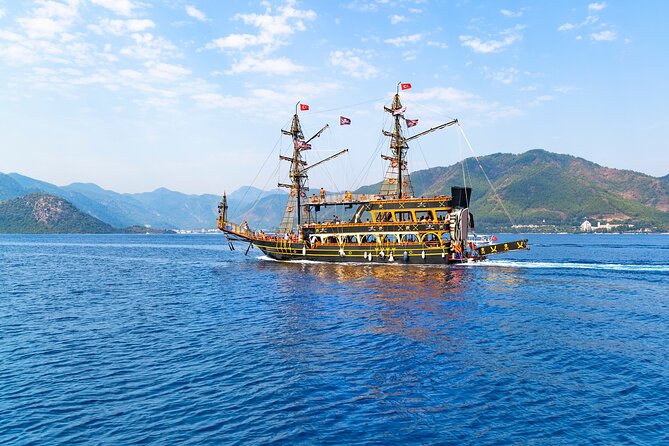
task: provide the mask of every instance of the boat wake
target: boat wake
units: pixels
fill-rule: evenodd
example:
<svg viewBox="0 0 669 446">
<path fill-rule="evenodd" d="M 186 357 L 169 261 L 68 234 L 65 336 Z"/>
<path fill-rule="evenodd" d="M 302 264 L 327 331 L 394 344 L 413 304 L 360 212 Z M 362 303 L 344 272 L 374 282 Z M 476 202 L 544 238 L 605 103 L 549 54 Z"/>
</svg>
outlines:
<svg viewBox="0 0 669 446">
<path fill-rule="evenodd" d="M 568 269 L 591 270 L 633 272 L 642 272 L 669 273 L 669 265 L 665 264 L 655 265 L 608 263 L 594 263 L 572 262 L 531 262 L 500 260 L 488 260 L 490 261 L 478 263 L 477 266 L 482 267 L 495 267 L 516 268 L 539 269 Z"/>
</svg>

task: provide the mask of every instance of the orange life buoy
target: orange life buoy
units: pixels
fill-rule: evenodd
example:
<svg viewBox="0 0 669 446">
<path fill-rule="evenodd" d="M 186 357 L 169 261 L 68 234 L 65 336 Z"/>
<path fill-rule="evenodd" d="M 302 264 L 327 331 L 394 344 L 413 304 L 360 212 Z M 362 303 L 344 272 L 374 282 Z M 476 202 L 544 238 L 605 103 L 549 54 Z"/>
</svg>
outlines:
<svg viewBox="0 0 669 446">
<path fill-rule="evenodd" d="M 391 167 L 395 168 L 399 165 L 398 164 L 397 160 L 392 160 L 391 163 Z"/>
<path fill-rule="evenodd" d="M 293 212 L 294 208 L 293 206 L 289 206 L 287 209 L 288 212 Z"/>
<path fill-rule="evenodd" d="M 300 195 L 302 198 L 306 198 L 307 194 L 306 196 L 306 192 L 302 191 Z"/>
<path fill-rule="evenodd" d="M 389 184 L 394 184 L 396 183 L 396 179 L 394 178 L 389 178 L 388 181 Z"/>
<path fill-rule="evenodd" d="M 296 195 L 296 191 L 295 189 L 291 189 L 290 194 L 291 197 L 295 197 Z"/>
</svg>

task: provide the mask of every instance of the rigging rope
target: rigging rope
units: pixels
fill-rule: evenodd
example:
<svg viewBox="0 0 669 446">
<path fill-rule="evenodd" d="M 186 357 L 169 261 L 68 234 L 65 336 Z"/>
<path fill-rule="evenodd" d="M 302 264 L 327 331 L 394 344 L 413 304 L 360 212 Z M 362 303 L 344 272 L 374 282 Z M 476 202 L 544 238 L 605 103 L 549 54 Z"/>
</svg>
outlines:
<svg viewBox="0 0 669 446">
<path fill-rule="evenodd" d="M 512 225 L 515 225 L 514 221 L 510 214 L 504 205 L 499 194 L 489 178 L 487 174 L 483 168 L 478 157 L 474 151 L 473 148 L 464 132 L 461 125 L 458 122 L 458 127 L 473 156 L 484 175 L 487 181 L 504 212 L 508 218 Z"/>
<path fill-rule="evenodd" d="M 260 174 L 270 158 L 276 149 L 279 145 L 281 140 L 281 136 L 279 136 L 272 150 L 264 161 L 253 180 L 251 184 L 251 187 L 254 185 Z M 237 203 L 231 214 L 236 212 L 239 207 L 239 205 L 245 201 L 246 196 L 249 192 L 250 188 L 247 188 L 244 193 L 241 200 Z M 250 209 L 253 209 L 259 200 L 260 195 L 254 202 Z"/>
</svg>

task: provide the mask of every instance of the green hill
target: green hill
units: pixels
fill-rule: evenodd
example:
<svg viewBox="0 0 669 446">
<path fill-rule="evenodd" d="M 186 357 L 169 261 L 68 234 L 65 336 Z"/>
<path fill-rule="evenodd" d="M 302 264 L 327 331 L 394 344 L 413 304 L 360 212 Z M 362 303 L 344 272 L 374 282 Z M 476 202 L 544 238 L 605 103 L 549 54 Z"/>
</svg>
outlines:
<svg viewBox="0 0 669 446">
<path fill-rule="evenodd" d="M 509 221 L 497 195 L 515 223 L 526 225 L 549 224 L 559 226 L 578 226 L 585 218 L 634 224 L 637 228 L 642 227 L 664 229 L 669 228 L 669 182 L 666 177 L 658 178 L 632 171 L 607 168 L 580 158 L 538 150 L 532 150 L 521 154 L 494 154 L 477 159 L 469 158 L 460 163 L 445 168 L 441 167 L 417 172 L 411 176 L 417 195 L 450 194 L 450 185 L 463 185 L 463 169 L 467 180 L 467 185 L 473 188 L 471 207 L 482 224 L 497 228 L 509 226 Z M 497 193 L 489 186 L 488 179 Z"/>
<path fill-rule="evenodd" d="M 6 201 L 0 203 L 0 233 L 113 233 L 121 231 L 102 221 L 80 211 L 67 201 L 52 195 L 34 193 Z"/>
</svg>

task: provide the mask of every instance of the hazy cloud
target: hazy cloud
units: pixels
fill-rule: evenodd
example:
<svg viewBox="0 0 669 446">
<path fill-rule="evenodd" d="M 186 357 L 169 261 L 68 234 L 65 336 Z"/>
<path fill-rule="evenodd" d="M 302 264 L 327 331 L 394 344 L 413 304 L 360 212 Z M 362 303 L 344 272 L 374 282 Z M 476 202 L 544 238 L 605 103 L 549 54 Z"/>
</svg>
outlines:
<svg viewBox="0 0 669 446">
<path fill-rule="evenodd" d="M 597 32 L 590 34 L 590 38 L 593 40 L 598 41 L 611 41 L 616 40 L 617 36 L 615 32 L 610 30 L 602 30 L 604 31 Z"/>
<path fill-rule="evenodd" d="M 133 10 L 138 7 L 130 0 L 91 0 L 92 3 L 112 11 L 119 15 L 132 16 Z"/>
<path fill-rule="evenodd" d="M 516 42 L 522 40 L 522 36 L 520 32 L 524 27 L 518 24 L 516 27 L 507 29 L 499 33 L 496 39 L 485 40 L 469 35 L 461 35 L 459 38 L 463 45 L 471 48 L 474 52 L 481 53 L 490 53 L 502 51 L 502 50 Z"/>
<path fill-rule="evenodd" d="M 333 66 L 341 68 L 344 72 L 346 74 L 358 79 L 369 79 L 375 77 L 380 71 L 362 58 L 367 54 L 360 50 L 352 50 L 344 51 L 338 50 L 330 53 L 330 62 Z"/>
<path fill-rule="evenodd" d="M 192 5 L 186 5 L 185 8 L 186 12 L 189 16 L 194 18 L 200 21 L 206 21 L 207 19 L 206 15 L 201 11 L 194 6 Z"/>
<path fill-rule="evenodd" d="M 423 35 L 419 33 L 395 38 L 384 39 L 385 43 L 393 45 L 397 47 L 402 47 L 408 44 L 416 43 L 422 39 Z"/>
<path fill-rule="evenodd" d="M 607 4 L 605 2 L 602 2 L 598 3 L 590 3 L 588 6 L 588 11 L 600 11 L 606 8 Z"/>
</svg>

